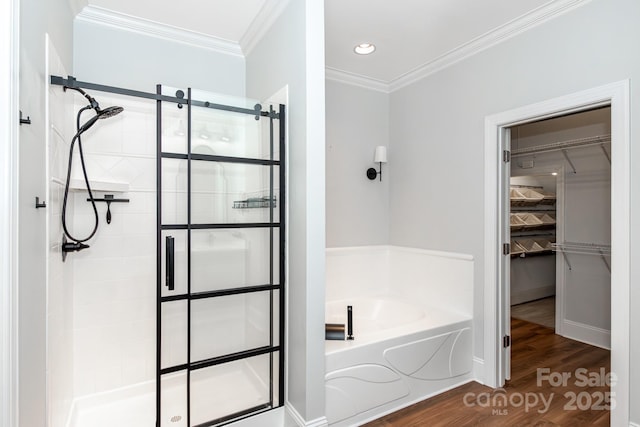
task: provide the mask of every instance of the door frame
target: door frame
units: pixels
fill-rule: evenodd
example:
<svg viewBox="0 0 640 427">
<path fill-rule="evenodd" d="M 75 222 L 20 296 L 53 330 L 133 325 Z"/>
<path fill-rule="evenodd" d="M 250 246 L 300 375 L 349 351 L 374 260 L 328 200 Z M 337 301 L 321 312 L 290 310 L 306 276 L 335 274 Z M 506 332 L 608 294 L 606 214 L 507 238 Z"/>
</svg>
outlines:
<svg viewBox="0 0 640 427">
<path fill-rule="evenodd" d="M 18 276 L 17 262 L 18 244 L 17 226 L 18 218 L 17 210 L 18 184 L 18 151 L 19 105 L 18 101 L 19 89 L 18 81 L 19 63 L 19 0 L 7 0 L 0 4 L 0 106 L 0 131 L 2 135 L 0 147 L 0 237 L 0 321 L 0 425 L 18 425 L 18 380 L 17 376 L 18 366 L 17 350 L 18 346 L 17 296 L 18 288 L 17 284 Z"/>
<path fill-rule="evenodd" d="M 628 79 L 495 114 L 485 118 L 484 160 L 485 164 L 484 249 L 484 376 L 483 381 L 486 385 L 496 388 L 504 385 L 504 367 L 507 351 L 502 346 L 502 336 L 505 325 L 500 319 L 505 309 L 501 272 L 505 257 L 502 253 L 503 236 L 497 218 L 501 218 L 499 207 L 506 202 L 501 196 L 505 178 L 501 165 L 503 154 L 501 150 L 503 129 L 545 118 L 555 117 L 607 105 L 611 105 L 611 155 L 612 161 L 611 184 L 611 244 L 612 250 L 611 303 L 615 310 L 611 310 L 611 371 L 617 375 L 617 382 L 611 388 L 615 393 L 616 405 L 611 411 L 611 425 L 629 425 L 630 405 L 629 387 L 630 357 L 630 327 L 629 323 L 630 303 L 630 84 Z"/>
</svg>

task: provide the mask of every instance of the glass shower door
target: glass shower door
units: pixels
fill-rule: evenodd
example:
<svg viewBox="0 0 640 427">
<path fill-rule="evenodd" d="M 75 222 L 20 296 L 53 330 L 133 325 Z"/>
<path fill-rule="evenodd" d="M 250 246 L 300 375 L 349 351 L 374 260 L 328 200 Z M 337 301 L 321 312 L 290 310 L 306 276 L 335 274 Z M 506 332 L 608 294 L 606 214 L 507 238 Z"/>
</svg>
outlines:
<svg viewBox="0 0 640 427">
<path fill-rule="evenodd" d="M 213 94 L 196 92 L 188 89 L 186 97 L 179 91 L 165 101 L 158 101 L 158 198 L 157 373 L 157 427 L 204 426 L 221 425 L 283 405 L 284 391 L 283 346 L 284 324 L 284 197 L 282 159 L 284 151 L 284 106 L 266 111 L 259 105 L 239 106 L 237 99 L 232 106 L 217 102 Z"/>
</svg>

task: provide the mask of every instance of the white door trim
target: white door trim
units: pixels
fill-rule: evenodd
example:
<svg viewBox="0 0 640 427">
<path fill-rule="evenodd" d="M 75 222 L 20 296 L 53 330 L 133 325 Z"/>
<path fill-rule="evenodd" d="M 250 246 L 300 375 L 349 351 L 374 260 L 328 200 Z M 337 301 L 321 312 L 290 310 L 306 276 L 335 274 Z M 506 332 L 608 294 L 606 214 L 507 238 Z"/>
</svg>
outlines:
<svg viewBox="0 0 640 427">
<path fill-rule="evenodd" d="M 16 426 L 18 421 L 17 400 L 18 393 L 17 324 L 17 264 L 18 242 L 17 238 L 18 154 L 18 133 L 19 119 L 18 108 L 19 26 L 19 0 L 0 1 L 0 159 L 0 377 L 0 424 L 4 426 Z"/>
<path fill-rule="evenodd" d="M 482 380 L 487 386 L 498 387 L 503 386 L 502 370 L 504 355 L 501 345 L 499 312 L 501 312 L 498 274 L 501 263 L 501 240 L 497 222 L 500 192 L 499 185 L 501 178 L 499 174 L 502 155 L 499 150 L 500 129 L 544 118 L 558 116 L 603 105 L 611 105 L 612 161 L 611 186 L 612 223 L 611 238 L 612 251 L 611 298 L 611 369 L 617 376 L 617 384 L 611 388 L 615 392 L 616 406 L 611 412 L 611 425 L 629 425 L 630 400 L 629 395 L 630 329 L 629 325 L 630 299 L 630 87 L 628 80 L 613 83 L 489 116 L 485 120 L 485 221 L 484 250 L 485 255 L 484 300 L 484 361 L 485 371 Z"/>
</svg>

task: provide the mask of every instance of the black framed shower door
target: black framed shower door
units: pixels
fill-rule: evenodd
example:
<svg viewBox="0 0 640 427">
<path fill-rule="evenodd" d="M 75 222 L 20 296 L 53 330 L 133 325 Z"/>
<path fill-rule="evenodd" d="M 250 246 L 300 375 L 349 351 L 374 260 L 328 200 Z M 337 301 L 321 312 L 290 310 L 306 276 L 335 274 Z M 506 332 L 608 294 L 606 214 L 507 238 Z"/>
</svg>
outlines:
<svg viewBox="0 0 640 427">
<path fill-rule="evenodd" d="M 263 111 L 261 105 L 241 107 L 195 99 L 192 89 L 169 96 L 157 85 L 157 272 L 156 427 L 222 425 L 281 406 L 284 401 L 285 207 L 285 107 L 281 105 Z"/>
</svg>

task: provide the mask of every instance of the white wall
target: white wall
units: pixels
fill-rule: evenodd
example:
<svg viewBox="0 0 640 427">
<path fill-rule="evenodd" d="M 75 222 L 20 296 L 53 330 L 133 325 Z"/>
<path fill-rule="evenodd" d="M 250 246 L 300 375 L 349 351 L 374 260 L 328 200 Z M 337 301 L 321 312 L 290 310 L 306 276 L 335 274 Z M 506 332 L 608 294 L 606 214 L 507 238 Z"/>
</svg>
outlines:
<svg viewBox="0 0 640 427">
<path fill-rule="evenodd" d="M 17 180 L 18 152 L 18 68 L 19 58 L 17 41 L 19 32 L 18 0 L 8 0 L 0 4 L 0 98 L 0 137 L 4 142 L 0 147 L 0 315 L 0 425 L 12 426 L 17 424 L 17 403 L 16 399 L 18 382 L 17 375 L 18 350 L 17 331 L 17 260 L 16 251 L 18 244 L 16 225 L 18 220 L 17 211 L 18 184 Z"/>
<path fill-rule="evenodd" d="M 635 40 L 640 39 L 640 28 L 636 24 L 640 16 L 640 3 L 634 0 L 594 0 L 578 8 L 391 94 L 390 134 L 394 136 L 394 161 L 390 190 L 390 240 L 393 245 L 410 246 L 473 254 L 476 260 L 475 279 L 475 295 L 484 295 L 483 217 L 480 208 L 483 204 L 483 154 L 484 120 L 487 115 L 628 78 L 640 78 L 640 58 L 629 53 L 636 49 Z M 631 286 L 631 347 L 633 354 L 640 354 L 640 338 L 635 326 L 640 324 L 636 308 L 640 306 L 640 288 Z M 474 352 L 476 357 L 483 358 L 483 302 L 481 297 L 475 299 Z M 640 395 L 640 369 L 631 365 L 631 401 L 637 401 Z M 640 153 L 632 148 L 632 188 L 637 182 Z M 631 104 L 632 112 L 640 108 L 640 88 L 632 84 Z M 632 194 L 631 217 L 637 218 L 640 207 L 640 199 Z M 631 272 L 631 284 L 640 281 L 640 266 L 633 264 Z M 632 219 L 631 240 L 640 240 L 640 228 Z M 632 135 L 640 131 L 640 121 L 631 116 Z M 640 421 L 640 407 L 632 407 L 632 420 Z"/>
<path fill-rule="evenodd" d="M 291 0 L 274 24 L 247 57 L 247 95 L 257 99 L 267 99 L 288 85 L 289 101 L 287 108 L 289 157 L 288 162 L 288 254 L 289 275 L 287 281 L 289 303 L 287 344 L 288 348 L 288 401 L 304 421 L 322 419 L 325 413 L 324 380 L 324 321 L 325 231 L 324 104 L 324 20 L 323 3 L 312 0 Z"/>
<path fill-rule="evenodd" d="M 72 13 L 68 0 L 20 0 L 20 108 L 26 116 L 30 116 L 33 124 L 20 126 L 19 181 L 19 287 L 19 424 L 25 427 L 46 425 L 46 324 L 47 318 L 46 259 L 47 250 L 46 241 L 46 210 L 34 208 L 35 197 L 46 200 L 46 160 L 45 93 L 46 87 L 45 34 L 48 33 L 60 56 L 62 64 L 68 70 L 72 69 Z"/>
<path fill-rule="evenodd" d="M 243 96 L 245 85 L 244 57 L 214 51 L 178 42 L 154 37 L 93 22 L 76 19 L 74 23 L 74 75 L 78 80 L 133 89 L 155 93 L 156 84 L 184 89 L 190 87 L 230 95 Z"/>
<path fill-rule="evenodd" d="M 326 241 L 327 247 L 336 247 L 387 244 L 389 236 L 389 168 L 393 163 L 393 152 L 389 142 L 389 94 L 327 80 L 326 85 Z M 375 146 L 387 146 L 391 161 L 387 164 L 383 164 L 383 181 L 367 179 L 365 171 L 372 166 L 378 171 L 379 165 L 373 163 Z"/>
</svg>

